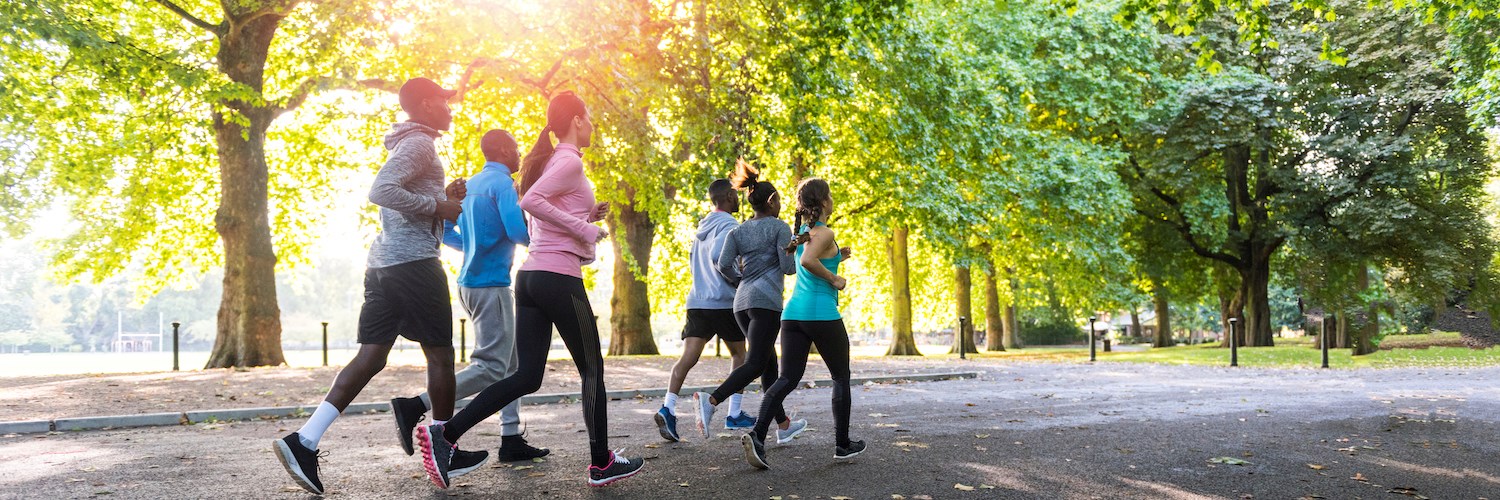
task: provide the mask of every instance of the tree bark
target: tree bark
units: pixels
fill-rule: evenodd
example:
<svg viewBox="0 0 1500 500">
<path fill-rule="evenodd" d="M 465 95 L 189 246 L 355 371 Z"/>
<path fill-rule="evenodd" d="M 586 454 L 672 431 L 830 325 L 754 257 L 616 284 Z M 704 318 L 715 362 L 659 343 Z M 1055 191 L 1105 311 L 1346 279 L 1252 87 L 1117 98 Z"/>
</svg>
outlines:
<svg viewBox="0 0 1500 500">
<path fill-rule="evenodd" d="M 221 180 L 221 199 L 213 222 L 224 246 L 224 279 L 215 342 L 205 368 L 219 368 L 281 365 L 285 363 L 281 346 L 281 328 L 275 283 L 276 254 L 272 242 L 268 214 L 268 169 L 265 157 L 266 132 L 275 116 L 275 111 L 267 104 L 231 100 L 219 103 L 233 111 L 215 113 L 213 120 Z M 259 92 L 263 90 L 263 75 L 269 48 L 281 18 L 274 15 L 257 15 L 244 22 L 231 18 L 231 26 L 219 40 L 217 59 L 219 70 L 231 80 Z M 249 124 L 244 124 L 226 113 L 236 113 Z"/>
<path fill-rule="evenodd" d="M 1153 347 L 1170 347 L 1175 345 L 1172 332 L 1169 303 L 1166 291 L 1158 287 L 1153 296 L 1153 301 L 1157 324 L 1153 342 Z"/>
<path fill-rule="evenodd" d="M 974 339 L 974 322 L 971 292 L 972 284 L 970 267 L 956 265 L 954 271 L 955 310 L 958 321 L 953 345 L 950 350 L 950 354 L 957 354 L 961 352 L 974 353 L 978 352 Z"/>
<path fill-rule="evenodd" d="M 616 256 L 613 268 L 613 290 L 611 300 L 611 339 L 608 355 L 620 355 L 659 354 L 650 323 L 651 312 L 647 285 L 644 278 L 649 269 L 651 247 L 654 240 L 656 225 L 647 212 L 637 211 L 633 204 L 623 204 L 609 220 L 613 249 Z M 620 189 L 633 199 L 634 189 L 621 182 Z"/>
<path fill-rule="evenodd" d="M 1019 321 L 1016 303 L 1016 297 L 1020 287 L 1018 280 L 1012 277 L 1007 280 L 1009 288 L 1011 300 L 1005 308 L 1003 321 L 1004 327 L 1003 335 L 1005 349 L 1020 349 L 1024 347 L 1019 336 Z"/>
<path fill-rule="evenodd" d="M 1373 353 L 1379 350 L 1373 341 L 1379 332 L 1378 304 L 1372 303 L 1365 306 L 1365 310 L 1360 313 L 1356 319 L 1357 324 L 1349 337 L 1349 341 L 1352 355 L 1359 356 Z M 1360 265 L 1356 275 L 1356 284 L 1362 292 L 1369 288 L 1370 273 L 1368 267 L 1364 265 Z"/>
<path fill-rule="evenodd" d="M 985 299 L 986 351 L 1006 351 L 1004 340 L 1006 329 L 1003 325 L 1003 314 L 1000 308 L 996 273 L 993 267 L 987 267 L 985 274 Z"/>
<path fill-rule="evenodd" d="M 1274 346 L 1274 341 L 1269 304 L 1270 257 L 1274 249 L 1262 248 L 1252 252 L 1253 256 L 1246 267 L 1240 270 L 1241 282 L 1241 296 L 1245 297 L 1243 322 L 1241 326 L 1243 334 L 1241 347 Z"/>
<path fill-rule="evenodd" d="M 1132 305 L 1129 312 L 1131 322 L 1130 327 L 1130 336 L 1139 338 L 1144 337 L 1144 333 L 1142 325 L 1140 321 L 1139 312 L 1136 306 Z"/>
<path fill-rule="evenodd" d="M 909 279 L 908 246 L 908 227 L 897 226 L 892 229 L 892 234 L 887 244 L 891 278 L 893 314 L 892 335 L 892 344 L 887 353 L 888 356 L 920 355 L 915 342 L 912 327 L 912 315 Z"/>
</svg>

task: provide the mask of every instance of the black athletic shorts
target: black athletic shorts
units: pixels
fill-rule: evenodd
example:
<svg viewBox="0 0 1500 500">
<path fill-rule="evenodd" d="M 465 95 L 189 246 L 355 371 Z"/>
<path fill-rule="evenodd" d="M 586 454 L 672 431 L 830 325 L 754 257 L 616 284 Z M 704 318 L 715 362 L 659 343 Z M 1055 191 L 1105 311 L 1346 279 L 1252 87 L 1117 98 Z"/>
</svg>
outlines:
<svg viewBox="0 0 1500 500">
<path fill-rule="evenodd" d="M 732 309 L 687 309 L 687 320 L 682 335 L 683 340 L 692 337 L 711 339 L 717 334 L 719 338 L 727 342 L 736 342 L 745 341 L 746 337 L 739 327 Z"/>
<path fill-rule="evenodd" d="M 380 268 L 367 269 L 364 284 L 364 303 L 360 312 L 357 339 L 360 344 L 393 344 L 399 335 L 424 346 L 453 346 L 452 311 L 446 273 L 436 257 Z"/>
</svg>

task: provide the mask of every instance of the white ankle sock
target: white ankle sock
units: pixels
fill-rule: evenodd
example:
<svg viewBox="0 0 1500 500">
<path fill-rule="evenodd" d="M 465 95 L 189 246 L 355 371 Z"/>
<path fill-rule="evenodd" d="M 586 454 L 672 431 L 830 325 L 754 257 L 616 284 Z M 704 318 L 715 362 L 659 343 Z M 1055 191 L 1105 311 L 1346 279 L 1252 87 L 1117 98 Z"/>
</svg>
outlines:
<svg viewBox="0 0 1500 500">
<path fill-rule="evenodd" d="M 321 438 L 341 412 L 327 401 L 323 401 L 308 420 L 297 432 L 303 445 L 312 450 L 317 450 Z"/>
<path fill-rule="evenodd" d="M 438 420 L 434 419 L 432 422 L 433 425 L 441 425 L 445 424 L 448 420 Z"/>
<path fill-rule="evenodd" d="M 677 403 L 678 395 L 669 391 L 665 396 L 663 407 L 667 408 L 671 414 L 675 415 L 675 407 Z"/>
<path fill-rule="evenodd" d="M 741 412 L 741 402 L 742 394 L 738 393 L 730 395 L 728 412 L 726 416 L 733 417 L 738 416 Z"/>
</svg>

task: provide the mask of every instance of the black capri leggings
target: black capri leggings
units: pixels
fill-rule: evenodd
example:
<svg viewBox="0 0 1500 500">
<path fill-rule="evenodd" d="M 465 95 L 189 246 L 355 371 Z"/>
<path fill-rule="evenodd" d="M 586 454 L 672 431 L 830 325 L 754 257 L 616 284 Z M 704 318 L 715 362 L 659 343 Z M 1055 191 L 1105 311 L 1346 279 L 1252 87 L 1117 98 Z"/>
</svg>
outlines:
<svg viewBox="0 0 1500 500">
<path fill-rule="evenodd" d="M 759 375 L 761 381 L 762 391 L 768 394 L 768 390 L 777 380 L 778 371 L 775 347 L 776 339 L 781 325 L 780 312 L 761 308 L 752 308 L 735 312 L 735 316 L 740 328 L 746 335 L 749 344 L 745 363 L 732 371 L 723 383 L 711 393 L 715 401 L 723 402 L 735 393 L 742 391 Z M 773 407 L 773 415 L 777 422 L 785 422 L 787 418 L 781 405 Z"/>
<path fill-rule="evenodd" d="M 469 405 L 445 424 L 444 437 L 454 444 L 468 430 L 522 396 L 538 391 L 542 384 L 554 325 L 571 355 L 582 380 L 582 410 L 589 439 L 592 465 L 603 467 L 608 465 L 610 452 L 607 439 L 607 405 L 600 340 L 594 316 L 581 278 L 544 271 L 521 271 L 516 278 L 516 347 L 518 366 L 514 374 L 493 384 L 479 393 Z"/>
<path fill-rule="evenodd" d="M 827 321 L 782 321 L 781 343 L 782 347 L 781 375 L 763 398 L 759 416 L 754 429 L 756 438 L 764 442 L 769 428 L 769 418 L 773 412 L 780 411 L 785 398 L 801 381 L 805 371 L 811 346 L 815 344 L 834 380 L 832 403 L 835 420 L 836 442 L 837 446 L 848 446 L 851 405 L 850 376 L 850 342 L 842 319 Z"/>
</svg>

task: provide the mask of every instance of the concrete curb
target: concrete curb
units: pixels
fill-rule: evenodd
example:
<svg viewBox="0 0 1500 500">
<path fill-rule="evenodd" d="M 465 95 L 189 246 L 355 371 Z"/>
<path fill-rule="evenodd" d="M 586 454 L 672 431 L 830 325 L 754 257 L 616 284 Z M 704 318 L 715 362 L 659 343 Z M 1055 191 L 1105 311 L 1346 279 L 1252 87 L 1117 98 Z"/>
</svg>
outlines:
<svg viewBox="0 0 1500 500">
<path fill-rule="evenodd" d="M 315 410 L 317 406 L 290 406 L 210 410 L 109 416 L 62 418 L 50 420 L 0 422 L 0 434 L 19 434 L 58 431 L 79 431 L 111 428 L 164 426 L 305 416 Z M 915 382 L 978 378 L 980 372 L 956 372 L 851 378 L 851 385 L 902 381 Z M 524 396 L 521 400 L 521 405 L 532 405 L 576 402 L 581 397 L 579 392 L 566 393 L 536 394 Z M 607 397 L 612 400 L 661 397 L 667 392 L 666 388 L 606 391 Z M 389 411 L 389 402 L 353 403 L 345 410 L 345 414 Z M 803 386 L 828 387 L 834 385 L 831 379 L 804 381 Z M 713 391 L 714 386 L 683 387 L 681 394 Z M 457 401 L 456 408 L 465 407 L 472 399 Z"/>
</svg>

